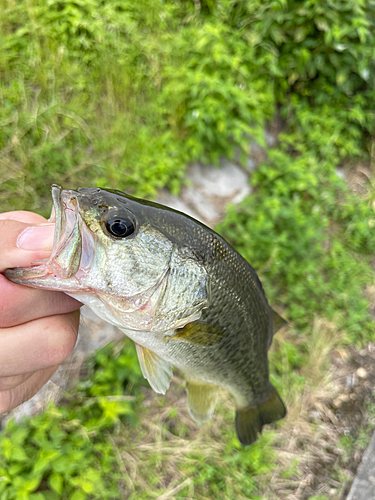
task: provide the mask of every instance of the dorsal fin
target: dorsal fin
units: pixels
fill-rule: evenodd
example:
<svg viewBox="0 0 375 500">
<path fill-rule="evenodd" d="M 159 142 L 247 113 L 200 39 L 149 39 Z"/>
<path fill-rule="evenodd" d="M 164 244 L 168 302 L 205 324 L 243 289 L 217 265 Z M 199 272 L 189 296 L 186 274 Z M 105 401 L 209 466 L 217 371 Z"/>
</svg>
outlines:
<svg viewBox="0 0 375 500">
<path fill-rule="evenodd" d="M 287 325 L 287 321 L 280 316 L 276 311 L 272 309 L 273 315 L 273 334 L 274 336 L 276 332 L 284 326 Z"/>
</svg>

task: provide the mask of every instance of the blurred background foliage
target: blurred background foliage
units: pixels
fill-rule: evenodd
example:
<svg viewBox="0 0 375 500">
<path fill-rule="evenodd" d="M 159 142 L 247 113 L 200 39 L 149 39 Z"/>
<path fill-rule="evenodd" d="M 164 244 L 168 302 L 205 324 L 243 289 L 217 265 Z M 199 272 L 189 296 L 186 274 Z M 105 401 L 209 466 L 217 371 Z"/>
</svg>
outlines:
<svg viewBox="0 0 375 500">
<path fill-rule="evenodd" d="M 187 164 L 196 161 L 217 163 L 220 157 L 235 158 L 245 164 L 252 138 L 267 149 L 268 158 L 250 177 L 255 192 L 238 206 L 230 207 L 218 230 L 247 258 L 260 275 L 271 303 L 283 311 L 291 326 L 288 339 L 275 340 L 272 361 L 272 379 L 291 408 L 298 396 L 320 384 L 329 363 L 329 349 L 344 343 L 363 345 L 375 336 L 368 292 L 374 282 L 373 254 L 375 249 L 375 191 L 370 181 L 360 196 L 350 190 L 340 174 L 342 166 L 363 163 L 373 173 L 375 106 L 375 2 L 371 0 L 136 0 L 0 0 L 0 210 L 29 209 L 47 215 L 50 209 L 50 184 L 55 183 L 68 187 L 97 185 L 123 190 L 139 196 L 153 197 L 162 186 L 177 194 L 183 183 Z M 193 432 L 182 420 L 176 423 L 176 408 L 170 407 L 168 417 L 175 427 L 162 424 L 154 448 L 139 444 L 149 431 L 142 411 L 142 379 L 133 348 L 125 342 L 122 352 L 111 345 L 96 355 L 86 378 L 62 405 L 19 425 L 10 424 L 0 437 L 0 499 L 30 500 L 129 498 L 239 498 L 259 499 L 277 469 L 283 478 L 299 477 L 298 456 L 280 466 L 276 433 L 268 430 L 256 445 L 243 451 L 234 436 L 231 407 L 219 410 L 220 434 L 213 423 L 208 436 L 189 449 Z M 279 142 L 274 148 L 266 147 L 265 130 L 268 124 L 278 124 Z M 334 327 L 319 330 L 316 325 L 322 319 Z M 127 458 L 138 447 L 138 464 Z M 339 483 L 344 480 L 336 469 L 329 472 Z"/>
</svg>

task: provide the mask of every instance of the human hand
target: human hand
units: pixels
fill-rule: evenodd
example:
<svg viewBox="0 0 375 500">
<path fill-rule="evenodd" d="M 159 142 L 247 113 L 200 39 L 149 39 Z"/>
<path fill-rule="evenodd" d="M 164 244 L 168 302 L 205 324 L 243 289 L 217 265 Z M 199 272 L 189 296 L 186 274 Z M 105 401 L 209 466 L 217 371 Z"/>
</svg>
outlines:
<svg viewBox="0 0 375 500">
<path fill-rule="evenodd" d="M 54 224 L 50 224 L 41 216 L 31 212 L 18 211 L 0 214 L 0 414 L 9 411 L 32 397 L 50 378 L 64 360 L 68 357 L 76 342 L 79 323 L 79 308 L 82 304 L 63 293 L 29 288 L 9 281 L 2 273 L 8 268 L 28 266 L 35 260 L 49 257 L 52 249 Z"/>
</svg>

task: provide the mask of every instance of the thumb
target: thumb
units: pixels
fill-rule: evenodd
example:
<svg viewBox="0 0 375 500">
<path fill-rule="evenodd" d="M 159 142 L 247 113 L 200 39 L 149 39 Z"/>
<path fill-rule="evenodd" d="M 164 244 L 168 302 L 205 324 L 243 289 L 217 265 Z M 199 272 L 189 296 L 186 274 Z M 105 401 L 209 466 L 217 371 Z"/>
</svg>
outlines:
<svg viewBox="0 0 375 500">
<path fill-rule="evenodd" d="M 46 222 L 41 223 L 44 219 L 36 214 L 27 215 L 26 219 L 22 215 L 21 217 L 29 223 L 3 218 L 10 214 L 0 214 L 0 274 L 6 269 L 14 267 L 25 267 L 35 260 L 47 258 L 50 256 L 53 244 L 54 224 L 50 224 Z M 33 225 L 31 215 L 35 216 Z"/>
</svg>

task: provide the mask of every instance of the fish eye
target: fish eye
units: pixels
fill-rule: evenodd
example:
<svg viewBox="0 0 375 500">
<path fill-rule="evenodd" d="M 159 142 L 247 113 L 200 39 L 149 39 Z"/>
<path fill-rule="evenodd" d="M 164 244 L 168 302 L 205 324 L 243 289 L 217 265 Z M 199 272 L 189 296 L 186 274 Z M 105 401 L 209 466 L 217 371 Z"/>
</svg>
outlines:
<svg viewBox="0 0 375 500">
<path fill-rule="evenodd" d="M 105 223 L 106 228 L 109 234 L 116 238 L 125 238 L 131 235 L 135 230 L 135 226 L 134 222 L 130 218 L 120 217 L 110 217 Z"/>
</svg>

